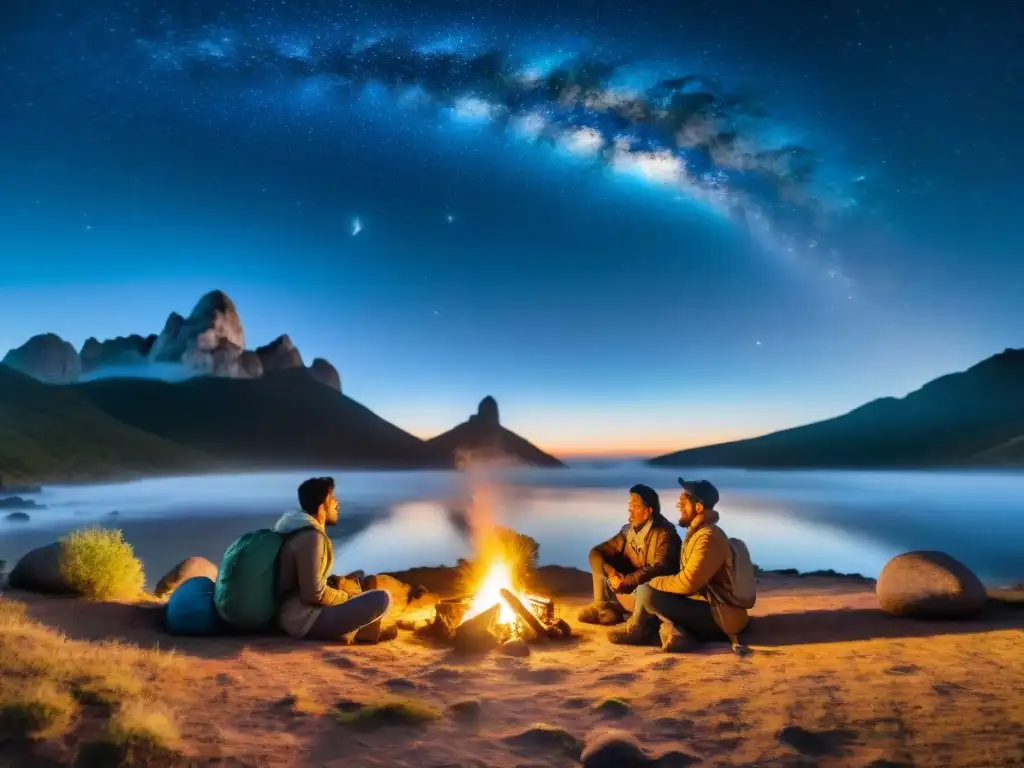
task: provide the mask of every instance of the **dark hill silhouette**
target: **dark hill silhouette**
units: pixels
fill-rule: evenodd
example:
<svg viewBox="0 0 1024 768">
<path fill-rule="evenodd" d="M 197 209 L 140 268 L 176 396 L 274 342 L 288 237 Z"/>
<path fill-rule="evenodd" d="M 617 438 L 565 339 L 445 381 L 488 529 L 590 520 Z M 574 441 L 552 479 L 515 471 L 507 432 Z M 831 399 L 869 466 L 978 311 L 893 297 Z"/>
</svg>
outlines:
<svg viewBox="0 0 1024 768">
<path fill-rule="evenodd" d="M 450 430 L 427 441 L 428 446 L 438 457 L 450 461 L 454 459 L 458 465 L 474 461 L 498 461 L 545 467 L 565 467 L 559 459 L 541 450 L 523 438 L 500 425 L 497 401 L 488 395 L 480 402 L 477 414 Z"/>
<path fill-rule="evenodd" d="M 271 372 L 258 379 L 199 377 L 173 384 L 156 380 L 107 378 L 68 387 L 114 419 L 177 444 L 198 450 L 230 466 L 349 466 L 373 468 L 418 468 L 442 464 L 420 439 L 387 422 L 362 405 L 317 380 L 306 368 L 295 368 Z"/>
<path fill-rule="evenodd" d="M 937 378 L 903 398 L 882 398 L 835 418 L 754 438 L 680 451 L 650 459 L 652 466 L 708 466 L 762 468 L 781 467 L 890 468 L 1022 464 L 1024 455 L 1024 350 L 1008 349 L 964 371 Z"/>
<path fill-rule="evenodd" d="M 211 465 L 211 456 L 169 442 L 116 420 L 69 387 L 43 383 L 0 363 L 0 470 L 5 481 L 30 479 L 34 481 L 122 479 L 161 473 L 171 473 Z"/>
</svg>

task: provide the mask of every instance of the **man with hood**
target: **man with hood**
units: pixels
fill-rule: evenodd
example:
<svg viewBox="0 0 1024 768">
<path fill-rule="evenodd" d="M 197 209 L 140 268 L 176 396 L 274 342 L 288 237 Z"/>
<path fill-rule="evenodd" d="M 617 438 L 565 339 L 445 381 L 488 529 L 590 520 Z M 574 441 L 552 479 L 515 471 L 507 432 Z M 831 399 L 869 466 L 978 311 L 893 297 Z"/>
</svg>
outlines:
<svg viewBox="0 0 1024 768">
<path fill-rule="evenodd" d="M 338 523 L 339 503 L 334 492 L 336 486 L 332 477 L 307 478 L 298 488 L 300 510 L 287 512 L 276 523 L 274 530 L 284 537 L 278 560 L 277 610 L 276 619 L 280 628 L 293 637 L 325 641 L 337 640 L 367 642 L 371 643 L 393 638 L 398 632 L 395 626 L 382 629 L 382 620 L 390 608 L 391 598 L 387 591 L 375 588 L 377 579 L 369 577 L 365 586 L 371 588 L 353 596 L 340 588 L 340 580 L 332 574 L 334 563 L 333 545 L 324 528 Z"/>
<path fill-rule="evenodd" d="M 659 494 L 647 485 L 637 484 L 629 489 L 629 521 L 615 536 L 591 549 L 589 559 L 593 577 L 594 603 L 583 608 L 578 615 L 579 622 L 609 625 L 621 622 L 625 614 L 633 610 L 633 594 L 636 589 L 656 576 L 670 574 L 676 570 L 681 544 L 680 538 L 674 526 L 661 515 Z"/>
<path fill-rule="evenodd" d="M 729 539 L 718 525 L 720 515 L 714 508 L 719 500 L 719 491 L 708 480 L 688 481 L 678 478 L 682 491 L 676 506 L 680 513 L 679 525 L 686 530 L 678 566 L 672 574 L 657 576 L 636 590 L 634 611 L 624 627 L 609 633 L 610 642 L 621 644 L 646 645 L 653 632 L 653 624 L 660 618 L 660 637 L 662 648 L 667 651 L 685 651 L 696 641 L 734 640 L 748 623 L 747 611 L 734 605 L 733 593 L 734 559 Z"/>
</svg>

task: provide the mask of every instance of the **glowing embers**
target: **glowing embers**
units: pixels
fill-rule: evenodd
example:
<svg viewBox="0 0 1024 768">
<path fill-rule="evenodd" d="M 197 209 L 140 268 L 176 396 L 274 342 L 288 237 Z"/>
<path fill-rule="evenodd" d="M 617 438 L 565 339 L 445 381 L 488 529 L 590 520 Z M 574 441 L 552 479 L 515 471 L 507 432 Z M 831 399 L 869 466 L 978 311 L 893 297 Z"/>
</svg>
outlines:
<svg viewBox="0 0 1024 768">
<path fill-rule="evenodd" d="M 565 621 L 556 618 L 554 603 L 548 598 L 523 592 L 515 582 L 512 568 L 502 559 L 494 559 L 483 570 L 476 587 L 471 596 L 442 600 L 437 603 L 433 622 L 418 632 L 422 636 L 452 643 L 459 651 L 484 653 L 512 640 L 522 640 L 528 643 L 540 643 L 571 636 L 571 628 Z"/>
</svg>

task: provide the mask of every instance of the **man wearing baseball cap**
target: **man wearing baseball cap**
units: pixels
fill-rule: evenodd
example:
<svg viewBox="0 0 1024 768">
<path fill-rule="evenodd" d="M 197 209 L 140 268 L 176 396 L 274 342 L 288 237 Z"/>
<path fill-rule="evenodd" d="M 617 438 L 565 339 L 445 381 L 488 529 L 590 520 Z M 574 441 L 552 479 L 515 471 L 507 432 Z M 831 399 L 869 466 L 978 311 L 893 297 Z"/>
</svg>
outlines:
<svg viewBox="0 0 1024 768">
<path fill-rule="evenodd" d="M 679 524 L 685 531 L 678 573 L 658 576 L 636 589 L 634 611 L 624 627 L 609 633 L 609 639 L 616 644 L 645 644 L 652 639 L 654 620 L 661 619 L 660 637 L 662 647 L 668 651 L 685 651 L 696 641 L 728 640 L 738 635 L 748 623 L 747 610 L 732 605 L 733 553 L 728 537 L 718 525 L 719 515 L 715 508 L 719 501 L 719 491 L 707 480 L 688 481 L 678 478 L 681 491 L 676 506 L 680 514 Z"/>
</svg>

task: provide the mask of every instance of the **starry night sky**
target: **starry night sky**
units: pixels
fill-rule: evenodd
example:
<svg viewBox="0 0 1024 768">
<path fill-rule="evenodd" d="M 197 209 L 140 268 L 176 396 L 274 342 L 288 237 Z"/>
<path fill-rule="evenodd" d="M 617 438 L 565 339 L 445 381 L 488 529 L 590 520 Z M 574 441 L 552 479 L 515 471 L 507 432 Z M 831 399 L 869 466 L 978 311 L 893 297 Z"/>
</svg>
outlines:
<svg viewBox="0 0 1024 768">
<path fill-rule="evenodd" d="M 654 452 L 754 434 L 834 415 L 878 396 L 904 394 L 928 380 L 1024 342 L 1024 245 L 1019 212 L 1024 196 L 1024 105 L 1021 42 L 1024 12 L 1010 2 L 644 2 L 509 2 L 95 2 L 78 11 L 57 0 L 7 0 L 0 9 L 0 352 L 50 330 L 80 346 L 86 337 L 158 332 L 172 309 L 186 314 L 205 291 L 220 287 L 236 300 L 251 348 L 288 332 L 308 362 L 321 355 L 339 367 L 347 393 L 415 434 L 431 436 L 464 419 L 485 393 L 497 397 L 505 424 L 550 450 L 565 452 Z"/>
</svg>

